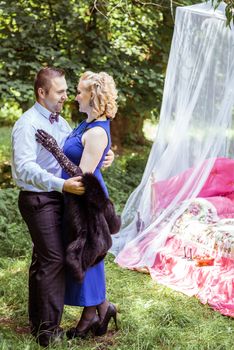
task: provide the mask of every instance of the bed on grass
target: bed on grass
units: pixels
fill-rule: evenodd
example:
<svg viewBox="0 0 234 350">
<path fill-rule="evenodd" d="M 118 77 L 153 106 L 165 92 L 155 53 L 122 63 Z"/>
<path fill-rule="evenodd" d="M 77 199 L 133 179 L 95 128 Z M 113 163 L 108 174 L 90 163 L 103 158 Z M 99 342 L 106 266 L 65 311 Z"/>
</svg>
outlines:
<svg viewBox="0 0 234 350">
<path fill-rule="evenodd" d="M 134 265 L 140 255 L 144 254 L 153 242 L 158 233 L 158 226 L 146 234 L 142 240 L 137 240 L 137 245 L 127 244 L 119 254 L 116 260 L 121 266 L 149 272 L 154 280 L 169 287 L 188 295 L 198 297 L 203 304 L 207 303 L 214 309 L 225 315 L 234 317 L 234 160 L 226 158 L 217 158 L 205 183 L 197 197 L 189 200 L 184 211 L 174 222 L 167 237 L 164 245 L 155 251 L 151 250 L 150 265 L 144 266 Z M 156 216 L 158 211 L 162 211 L 176 195 L 182 185 L 192 173 L 193 169 L 189 169 L 184 172 L 165 181 L 152 183 L 152 201 L 151 205 L 152 215 Z M 175 211 L 185 204 L 183 200 L 176 206 Z"/>
</svg>

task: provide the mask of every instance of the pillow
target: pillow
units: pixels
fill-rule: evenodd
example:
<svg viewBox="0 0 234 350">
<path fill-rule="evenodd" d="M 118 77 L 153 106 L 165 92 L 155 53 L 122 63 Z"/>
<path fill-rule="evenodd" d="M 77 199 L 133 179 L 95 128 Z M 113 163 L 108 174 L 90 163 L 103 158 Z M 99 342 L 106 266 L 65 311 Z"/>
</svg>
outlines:
<svg viewBox="0 0 234 350">
<path fill-rule="evenodd" d="M 198 196 L 198 197 L 202 197 L 223 196 L 234 191 L 234 160 L 227 158 L 218 158 L 215 162 L 210 174 Z"/>
<path fill-rule="evenodd" d="M 221 218 L 234 218 L 234 199 L 232 200 L 227 196 L 216 196 L 212 197 L 204 198 L 207 200 L 211 203 L 213 204 L 217 211 L 218 216 Z"/>
<path fill-rule="evenodd" d="M 234 193 L 234 160 L 227 158 L 217 158 L 211 171 L 202 189 L 197 197 L 201 197 L 203 198 L 217 196 L 226 196 L 229 194 Z M 151 209 L 153 213 L 157 212 L 157 211 L 167 207 L 175 197 L 191 175 L 193 168 L 190 168 L 185 171 L 179 174 L 168 179 L 157 182 L 153 182 L 152 185 Z M 188 193 L 184 193 L 181 199 L 181 201 L 187 198 Z"/>
</svg>

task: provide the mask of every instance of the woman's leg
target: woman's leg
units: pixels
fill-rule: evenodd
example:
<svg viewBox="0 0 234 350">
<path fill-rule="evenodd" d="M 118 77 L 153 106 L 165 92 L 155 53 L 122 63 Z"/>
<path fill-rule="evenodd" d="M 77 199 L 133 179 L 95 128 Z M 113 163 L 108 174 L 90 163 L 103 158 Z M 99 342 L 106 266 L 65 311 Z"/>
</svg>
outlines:
<svg viewBox="0 0 234 350">
<path fill-rule="evenodd" d="M 90 268 L 86 272 L 84 280 L 82 283 L 78 283 L 73 277 L 71 273 L 67 270 L 66 277 L 66 291 L 65 304 L 71 305 L 84 306 L 83 311 L 80 319 L 77 324 L 77 326 L 70 329 L 67 333 L 68 338 L 80 337 L 84 337 L 90 330 L 94 333 L 96 329 L 100 322 L 99 316 L 97 314 L 97 306 L 104 302 L 106 297 L 104 265 L 103 260 L 101 262 Z"/>
<path fill-rule="evenodd" d="M 84 307 L 83 310 L 81 317 L 76 327 L 77 330 L 82 332 L 88 328 L 89 328 L 90 324 L 92 324 L 93 320 L 96 316 L 96 306 L 87 306 L 89 307 Z"/>
<path fill-rule="evenodd" d="M 104 335 L 107 331 L 109 322 L 110 322 L 111 318 L 113 318 L 115 322 L 116 329 L 117 331 L 117 311 L 116 306 L 106 300 L 104 302 L 97 306 L 97 310 L 100 318 L 99 326 L 97 328 L 94 334 L 98 336 L 100 336 Z"/>
<path fill-rule="evenodd" d="M 87 306 L 89 307 L 84 307 L 80 320 L 78 322 L 77 326 L 68 330 L 66 334 L 68 339 L 76 338 L 77 337 L 84 338 L 88 333 L 90 331 L 94 334 L 99 326 L 100 322 L 99 316 L 96 313 L 96 306 Z"/>
<path fill-rule="evenodd" d="M 97 311 L 100 318 L 101 323 L 102 321 L 103 320 L 105 316 L 110 303 L 106 300 L 103 301 L 105 302 L 103 302 L 97 306 Z"/>
</svg>

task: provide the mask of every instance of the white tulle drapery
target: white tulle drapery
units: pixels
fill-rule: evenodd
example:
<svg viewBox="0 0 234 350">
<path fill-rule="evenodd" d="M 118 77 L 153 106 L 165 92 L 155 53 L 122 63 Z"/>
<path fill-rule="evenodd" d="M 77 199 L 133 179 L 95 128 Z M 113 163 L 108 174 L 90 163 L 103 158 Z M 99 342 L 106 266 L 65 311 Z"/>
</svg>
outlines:
<svg viewBox="0 0 234 350">
<path fill-rule="evenodd" d="M 190 6 L 177 8 L 174 32 L 166 75 L 160 119 L 156 137 L 140 184 L 128 199 L 122 215 L 122 227 L 120 232 L 113 237 L 113 245 L 111 252 L 117 256 L 123 249 L 132 247 L 133 254 L 128 259 L 127 266 L 139 267 L 152 266 L 155 253 L 164 244 L 174 222 L 182 214 L 189 204 L 201 191 L 217 159 L 222 158 L 233 158 L 234 150 L 233 106 L 234 100 L 234 31 L 225 25 L 225 4 L 221 4 L 215 12 L 209 3 Z"/>
</svg>

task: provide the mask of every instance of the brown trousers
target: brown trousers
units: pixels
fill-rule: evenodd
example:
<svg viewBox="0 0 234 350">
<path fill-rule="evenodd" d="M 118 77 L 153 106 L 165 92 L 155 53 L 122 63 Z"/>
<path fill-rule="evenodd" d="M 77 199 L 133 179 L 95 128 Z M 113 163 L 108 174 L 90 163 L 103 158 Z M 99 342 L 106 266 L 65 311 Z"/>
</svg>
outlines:
<svg viewBox="0 0 234 350">
<path fill-rule="evenodd" d="M 29 317 L 32 334 L 39 332 L 47 337 L 59 327 L 63 310 L 64 302 L 65 281 L 64 274 L 64 249 L 62 239 L 63 194 L 56 192 L 38 192 L 21 191 L 19 195 L 19 199 L 18 203 L 21 214 L 28 227 L 33 244 L 32 262 L 29 271 Z M 43 343 L 43 338 L 40 342 Z"/>
</svg>

